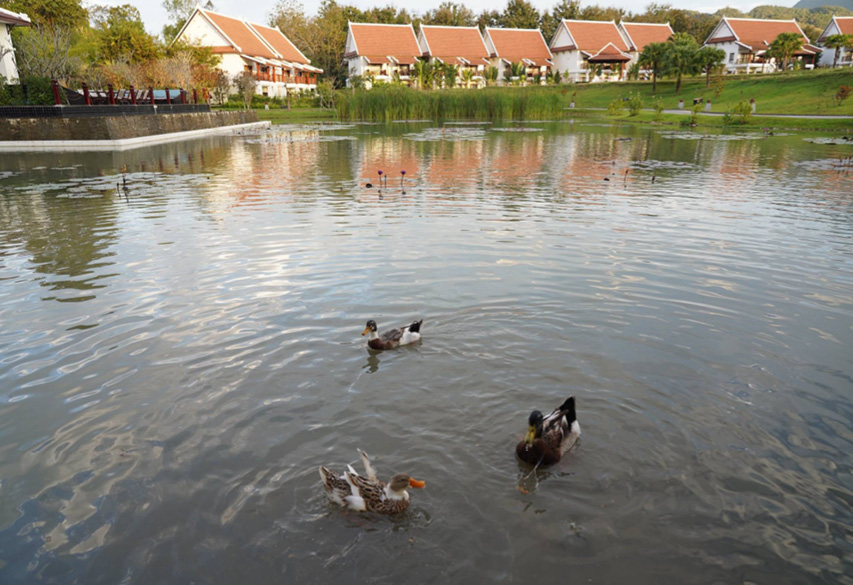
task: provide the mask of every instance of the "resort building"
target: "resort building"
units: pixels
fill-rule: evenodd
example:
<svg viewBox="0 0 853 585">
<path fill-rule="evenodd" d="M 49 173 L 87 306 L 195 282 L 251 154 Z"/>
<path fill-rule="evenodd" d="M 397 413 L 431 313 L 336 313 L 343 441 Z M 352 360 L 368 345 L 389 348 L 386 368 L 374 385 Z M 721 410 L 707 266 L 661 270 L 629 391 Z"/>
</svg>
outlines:
<svg viewBox="0 0 853 585">
<path fill-rule="evenodd" d="M 485 83 L 484 71 L 490 64 L 489 58 L 490 54 L 477 27 L 462 27 L 421 25 L 417 38 L 423 56 L 433 63 L 452 65 L 457 67 L 456 85 L 460 87 L 483 87 Z"/>
<path fill-rule="evenodd" d="M 656 23 L 632 23 L 620 22 L 619 27 L 628 44 L 629 49 L 632 59 L 632 63 L 636 62 L 646 45 L 653 43 L 666 43 L 673 34 L 673 31 L 669 23 L 664 24 Z"/>
<path fill-rule="evenodd" d="M 820 35 L 816 42 L 817 45 L 823 48 L 820 58 L 819 66 L 826 67 L 833 67 L 833 64 L 838 67 L 849 66 L 853 66 L 853 16 L 841 17 L 833 16 L 832 19 Z M 839 34 L 848 35 L 851 41 L 850 45 L 838 49 L 825 47 L 824 42 L 828 37 Z M 837 61 L 835 54 L 837 49 L 838 53 Z"/>
<path fill-rule="evenodd" d="M 284 97 L 290 92 L 316 89 L 317 75 L 323 71 L 311 65 L 309 60 L 280 30 L 222 15 L 197 6 L 172 43 L 185 42 L 192 45 L 210 47 L 213 53 L 221 56 L 219 68 L 232 78 L 244 71 L 250 72 L 258 81 L 256 93 L 272 97 Z"/>
<path fill-rule="evenodd" d="M 564 81 L 579 82 L 618 81 L 624 79 L 627 64 L 632 60 L 631 48 L 614 21 L 585 21 L 564 19 L 560 24 L 551 42 L 550 48 L 554 56 L 554 67 L 561 72 Z"/>
<path fill-rule="evenodd" d="M 520 81 L 524 83 L 535 83 L 538 76 L 540 85 L 546 83 L 546 77 L 553 64 L 551 52 L 539 29 L 507 29 L 486 27 L 484 37 L 486 47 L 490 54 L 492 65 L 498 68 L 498 83 L 505 83 L 509 81 Z M 522 75 L 518 76 L 512 75 L 512 66 L 519 63 L 523 66 Z"/>
<path fill-rule="evenodd" d="M 6 9 L 0 8 L 0 79 L 4 78 L 10 82 L 18 80 L 18 74 L 12 42 L 11 33 L 12 28 L 16 26 L 30 26 L 31 23 L 28 15 L 16 13 Z"/>
<path fill-rule="evenodd" d="M 813 68 L 816 56 L 821 50 L 811 44 L 795 20 L 781 20 L 730 18 L 724 16 L 703 44 L 724 50 L 726 54 L 725 66 L 728 73 L 772 72 L 778 69 L 774 59 L 765 57 L 765 53 L 777 36 L 783 33 L 795 33 L 801 36 L 804 42 L 802 49 L 794 54 L 794 59 L 800 59 L 807 68 Z"/>
<path fill-rule="evenodd" d="M 350 87 L 356 78 L 368 89 L 376 82 L 399 82 L 410 87 L 413 82 L 415 64 L 422 53 L 412 25 L 357 23 L 350 22 L 347 35 L 343 59 L 347 67 L 347 86 Z"/>
</svg>

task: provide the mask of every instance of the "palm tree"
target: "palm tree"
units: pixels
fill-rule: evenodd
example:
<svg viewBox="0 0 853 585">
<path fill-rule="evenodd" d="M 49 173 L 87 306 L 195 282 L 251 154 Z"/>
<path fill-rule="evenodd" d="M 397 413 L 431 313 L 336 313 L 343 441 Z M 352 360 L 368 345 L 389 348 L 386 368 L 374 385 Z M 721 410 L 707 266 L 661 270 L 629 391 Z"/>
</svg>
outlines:
<svg viewBox="0 0 853 585">
<path fill-rule="evenodd" d="M 786 71 L 789 60 L 795 53 L 801 49 L 805 41 L 802 36 L 796 33 L 780 33 L 771 43 L 769 48 L 766 53 L 770 56 L 779 59 L 781 58 L 783 62 L 782 70 Z"/>
<path fill-rule="evenodd" d="M 465 88 L 469 88 L 472 82 L 473 82 L 474 72 L 471 68 L 465 68 L 461 74 L 461 79 L 463 83 Z"/>
<path fill-rule="evenodd" d="M 653 89 L 653 94 L 656 93 L 656 82 L 659 74 L 663 68 L 664 58 L 667 47 L 667 43 L 649 43 L 644 48 L 638 59 L 639 65 L 652 71 Z"/>
<path fill-rule="evenodd" d="M 484 72 L 484 75 L 487 85 L 493 85 L 497 82 L 498 78 L 498 68 L 493 66 L 487 66 Z"/>
<path fill-rule="evenodd" d="M 704 46 L 697 51 L 695 55 L 696 64 L 706 75 L 706 87 L 710 87 L 711 75 L 712 72 L 722 66 L 726 57 L 726 53 L 724 50 L 715 48 L 710 46 Z"/>
<path fill-rule="evenodd" d="M 455 86 L 457 78 L 457 73 L 458 69 L 456 65 L 448 64 L 444 64 L 442 69 L 442 73 L 444 78 L 445 87 L 449 87 L 451 88 Z"/>
<path fill-rule="evenodd" d="M 689 75 L 696 72 L 698 68 L 696 62 L 695 55 L 699 48 L 698 44 L 694 38 L 687 33 L 674 33 L 666 44 L 667 45 L 664 57 L 664 69 L 676 75 L 676 93 L 680 92 L 683 75 Z"/>
<path fill-rule="evenodd" d="M 524 64 L 520 62 L 512 63 L 510 67 L 511 75 L 513 78 L 517 79 L 519 84 L 523 84 L 526 80 L 526 68 Z"/>
<path fill-rule="evenodd" d="M 418 86 L 421 89 L 425 89 L 431 87 L 433 81 L 435 76 L 435 66 L 427 60 L 420 60 L 420 59 L 415 62 L 415 70 Z"/>
<path fill-rule="evenodd" d="M 840 34 L 836 34 L 828 37 L 823 41 L 826 48 L 834 49 L 833 68 L 837 66 L 838 57 L 842 49 L 853 44 L 853 35 Z"/>
</svg>

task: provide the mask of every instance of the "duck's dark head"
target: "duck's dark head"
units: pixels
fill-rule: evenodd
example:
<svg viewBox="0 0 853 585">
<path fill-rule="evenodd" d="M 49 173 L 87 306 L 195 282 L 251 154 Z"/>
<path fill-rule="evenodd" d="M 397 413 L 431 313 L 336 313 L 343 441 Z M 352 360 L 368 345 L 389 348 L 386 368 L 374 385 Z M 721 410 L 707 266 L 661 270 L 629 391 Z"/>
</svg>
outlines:
<svg viewBox="0 0 853 585">
<path fill-rule="evenodd" d="M 367 335 L 372 332 L 376 332 L 377 330 L 377 325 L 375 321 L 373 320 L 368 320 L 366 324 L 366 326 L 362 334 L 362 336 Z"/>
<path fill-rule="evenodd" d="M 532 444 L 535 438 L 541 434 L 543 420 L 543 416 L 541 412 L 537 410 L 531 412 L 528 420 L 529 428 L 524 440 L 528 444 Z"/>
</svg>

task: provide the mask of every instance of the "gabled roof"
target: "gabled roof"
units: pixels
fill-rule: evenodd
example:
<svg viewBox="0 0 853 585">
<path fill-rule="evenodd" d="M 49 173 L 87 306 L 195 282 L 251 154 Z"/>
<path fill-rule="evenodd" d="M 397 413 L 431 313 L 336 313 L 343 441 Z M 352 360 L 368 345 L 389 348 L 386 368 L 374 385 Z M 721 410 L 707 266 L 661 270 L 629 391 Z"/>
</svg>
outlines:
<svg viewBox="0 0 853 585">
<path fill-rule="evenodd" d="M 478 27 L 462 27 L 421 25 L 420 30 L 426 43 L 426 53 L 443 61 L 453 64 L 466 64 L 464 60 L 476 65 L 483 65 L 489 54 Z"/>
<path fill-rule="evenodd" d="M 614 21 L 588 21 L 563 19 L 561 24 L 568 32 L 574 42 L 571 48 L 593 55 L 597 53 L 610 44 L 620 51 L 630 51 L 629 47 L 620 33 Z"/>
<path fill-rule="evenodd" d="M 27 14 L 21 13 L 17 13 L 0 7 L 0 23 L 9 24 L 15 26 L 30 26 L 31 22 Z"/>
<path fill-rule="evenodd" d="M 630 55 L 622 51 L 612 43 L 609 43 L 595 54 L 588 58 L 588 62 L 625 62 L 630 61 L 631 57 Z"/>
<path fill-rule="evenodd" d="M 415 56 L 421 56 L 422 52 L 418 44 L 412 25 L 357 23 L 349 22 L 349 33 L 354 43 L 356 55 L 371 58 L 381 58 L 392 57 L 401 63 L 413 62 Z"/>
<path fill-rule="evenodd" d="M 802 37 L 806 46 L 810 42 L 795 20 L 746 19 L 742 18 L 730 18 L 724 16 L 722 20 L 712 32 L 705 44 L 733 40 L 754 52 L 766 50 L 775 39 L 782 33 L 796 33 Z M 734 34 L 734 39 L 729 36 L 715 36 L 717 32 L 724 24 Z"/>
<path fill-rule="evenodd" d="M 495 49 L 495 56 L 510 62 L 517 62 L 527 59 L 539 66 L 544 66 L 550 64 L 549 60 L 552 59 L 552 55 L 539 29 L 507 29 L 486 27 L 486 33 Z"/>
<path fill-rule="evenodd" d="M 646 45 L 653 43 L 659 43 L 666 42 L 673 33 L 669 23 L 664 24 L 652 23 L 633 23 L 621 22 L 620 25 L 626 36 L 632 51 L 642 52 Z"/>
<path fill-rule="evenodd" d="M 272 59 L 277 57 L 272 47 L 243 21 L 207 10 L 199 7 L 196 11 L 215 26 L 234 45 L 238 52 L 253 56 Z"/>
<path fill-rule="evenodd" d="M 310 62 L 308 58 L 278 29 L 256 24 L 249 24 L 255 31 L 262 36 L 265 41 L 279 54 L 281 58 L 287 61 L 306 64 Z"/>
<path fill-rule="evenodd" d="M 818 39 L 818 42 L 824 41 L 828 36 L 832 36 L 832 34 L 844 34 L 853 36 L 853 16 L 839 17 L 841 16 L 833 16 L 830 22 L 822 32 Z M 828 34 L 828 30 L 834 23 L 839 32 Z"/>
</svg>

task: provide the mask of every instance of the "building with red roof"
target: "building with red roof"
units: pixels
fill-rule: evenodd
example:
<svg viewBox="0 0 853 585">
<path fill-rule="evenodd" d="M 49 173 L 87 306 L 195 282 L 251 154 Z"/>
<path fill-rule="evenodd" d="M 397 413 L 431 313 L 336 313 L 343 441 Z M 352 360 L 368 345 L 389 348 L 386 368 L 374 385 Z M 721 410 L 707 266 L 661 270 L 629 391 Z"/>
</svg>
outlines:
<svg viewBox="0 0 853 585">
<path fill-rule="evenodd" d="M 309 60 L 279 29 L 253 23 L 223 15 L 197 6 L 172 43 L 184 42 L 191 45 L 208 47 L 221 57 L 219 68 L 232 78 L 244 71 L 250 72 L 258 81 L 256 93 L 272 97 L 285 97 L 289 92 L 316 89 L 317 75 L 323 71 L 311 65 Z"/>
<path fill-rule="evenodd" d="M 849 46 L 838 49 L 839 53 L 837 61 L 835 57 L 836 49 L 832 48 L 825 48 L 824 42 L 827 37 L 840 34 L 847 35 L 853 40 L 853 16 L 840 17 L 834 15 L 828 24 L 817 39 L 816 44 L 824 49 L 820 57 L 820 66 L 827 67 L 832 67 L 834 63 L 837 67 L 849 66 L 853 66 L 853 47 Z"/>
<path fill-rule="evenodd" d="M 765 55 L 772 42 L 782 33 L 795 33 L 803 38 L 803 48 L 794 54 L 794 58 L 800 60 L 808 67 L 814 67 L 815 58 L 821 49 L 811 44 L 795 20 L 783 20 L 730 18 L 724 16 L 709 35 L 704 44 L 724 50 L 726 54 L 725 68 L 730 73 L 772 72 L 778 68 L 775 60 Z"/>
<path fill-rule="evenodd" d="M 522 63 L 524 70 L 522 83 L 534 82 L 539 76 L 539 83 L 544 84 L 546 76 L 553 64 L 553 57 L 543 36 L 539 29 L 515 29 L 486 27 L 484 35 L 484 41 L 493 65 L 498 68 L 498 79 L 500 83 L 504 83 L 512 79 L 511 68 L 513 64 Z"/>
<path fill-rule="evenodd" d="M 361 23 L 349 22 L 343 59 L 348 71 L 347 86 L 350 87 L 353 77 L 363 79 L 367 88 L 371 87 L 374 81 L 381 81 L 385 82 L 398 81 L 406 85 L 413 85 L 414 65 L 422 54 L 412 25 Z"/>
<path fill-rule="evenodd" d="M 419 45 L 424 57 L 435 63 L 452 65 L 457 67 L 457 76 L 456 85 L 461 87 L 470 86 L 481 87 L 485 85 L 484 71 L 490 64 L 490 54 L 482 37 L 478 27 L 464 27 L 421 25 L 417 37 Z"/>
<path fill-rule="evenodd" d="M 624 78 L 627 64 L 632 60 L 631 47 L 622 34 L 614 21 L 588 21 L 563 19 L 551 41 L 550 47 L 554 57 L 555 68 L 560 71 L 563 78 L 568 81 L 597 81 L 620 80 Z"/>
</svg>

